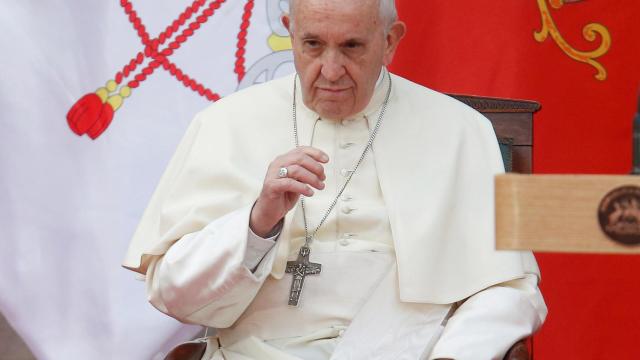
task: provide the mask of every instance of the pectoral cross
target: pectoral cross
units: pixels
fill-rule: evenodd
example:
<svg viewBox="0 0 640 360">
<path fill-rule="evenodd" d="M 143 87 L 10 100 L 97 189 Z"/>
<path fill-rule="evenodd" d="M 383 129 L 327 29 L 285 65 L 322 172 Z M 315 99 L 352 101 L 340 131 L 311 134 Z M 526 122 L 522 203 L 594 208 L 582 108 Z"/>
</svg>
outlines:
<svg viewBox="0 0 640 360">
<path fill-rule="evenodd" d="M 306 275 L 320 274 L 322 265 L 318 263 L 313 263 L 309 262 L 310 249 L 307 245 L 303 245 L 300 249 L 298 257 L 296 261 L 287 261 L 286 273 L 291 273 L 293 277 L 290 292 L 288 305 L 297 306 L 303 286 Z"/>
</svg>

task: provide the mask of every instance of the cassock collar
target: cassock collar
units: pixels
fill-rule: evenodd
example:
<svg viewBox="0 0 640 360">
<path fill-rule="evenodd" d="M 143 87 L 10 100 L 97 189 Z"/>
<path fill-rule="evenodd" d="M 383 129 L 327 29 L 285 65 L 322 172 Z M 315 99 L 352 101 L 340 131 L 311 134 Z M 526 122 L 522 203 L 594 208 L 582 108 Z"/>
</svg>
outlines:
<svg viewBox="0 0 640 360">
<path fill-rule="evenodd" d="M 374 127 L 377 120 L 377 115 L 381 108 L 386 96 L 388 86 L 390 79 L 388 71 L 385 67 L 382 67 L 379 75 L 373 95 L 368 105 L 361 111 L 345 119 L 359 119 L 364 117 L 368 120 L 368 124 L 370 129 Z M 307 107 L 302 100 L 302 88 L 299 77 L 295 75 L 296 87 L 296 112 L 300 141 L 300 145 L 309 145 L 315 121 L 322 118 L 318 113 Z M 340 121 L 338 120 L 332 120 L 328 119 L 328 121 Z"/>
</svg>

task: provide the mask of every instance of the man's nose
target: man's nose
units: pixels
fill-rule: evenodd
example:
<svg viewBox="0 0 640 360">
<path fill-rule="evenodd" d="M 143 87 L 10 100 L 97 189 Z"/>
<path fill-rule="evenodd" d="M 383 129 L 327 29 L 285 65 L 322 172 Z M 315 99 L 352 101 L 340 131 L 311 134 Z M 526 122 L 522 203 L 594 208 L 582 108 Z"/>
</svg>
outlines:
<svg viewBox="0 0 640 360">
<path fill-rule="evenodd" d="M 343 55 L 336 51 L 327 51 L 324 55 L 322 61 L 322 68 L 321 72 L 323 77 L 330 81 L 336 81 L 340 79 L 346 72 L 344 64 L 344 60 Z"/>
</svg>

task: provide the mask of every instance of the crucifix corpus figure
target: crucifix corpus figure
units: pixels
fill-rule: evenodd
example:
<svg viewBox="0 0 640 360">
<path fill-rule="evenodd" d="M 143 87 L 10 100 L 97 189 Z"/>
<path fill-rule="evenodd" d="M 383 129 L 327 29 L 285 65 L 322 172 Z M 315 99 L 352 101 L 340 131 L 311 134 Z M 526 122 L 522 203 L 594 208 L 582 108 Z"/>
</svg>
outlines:
<svg viewBox="0 0 640 360">
<path fill-rule="evenodd" d="M 289 305 L 297 306 L 304 283 L 306 275 L 320 274 L 321 270 L 321 264 L 315 263 L 311 263 L 309 260 L 310 249 L 306 246 L 300 248 L 298 257 L 296 261 L 291 261 L 287 262 L 286 273 L 290 273 L 293 275 L 289 297 Z"/>
</svg>

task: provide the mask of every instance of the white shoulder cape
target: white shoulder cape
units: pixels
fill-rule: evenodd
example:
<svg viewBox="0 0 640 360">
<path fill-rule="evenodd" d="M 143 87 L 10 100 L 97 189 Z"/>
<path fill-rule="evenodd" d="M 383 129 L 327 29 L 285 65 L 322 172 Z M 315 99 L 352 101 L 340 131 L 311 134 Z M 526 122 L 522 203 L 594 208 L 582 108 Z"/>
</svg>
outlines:
<svg viewBox="0 0 640 360">
<path fill-rule="evenodd" d="M 500 154 L 491 123 L 480 114 L 458 101 L 392 74 L 393 88 L 384 121 L 375 141 L 373 152 L 383 197 L 388 210 L 397 259 L 401 301 L 445 304 L 461 300 L 491 285 L 523 277 L 527 273 L 540 274 L 532 252 L 496 251 L 494 243 L 494 174 L 504 172 Z M 254 202 L 259 193 L 267 166 L 275 157 L 293 148 L 291 109 L 294 75 L 246 89 L 224 98 L 197 115 L 178 148 L 158 186 L 131 242 L 123 266 L 144 274 L 152 256 L 164 254 L 172 244 L 186 234 L 199 231 L 215 219 Z M 289 232 L 294 210 L 285 218 L 285 225 L 277 243 L 277 258 L 270 273 L 276 278 L 282 278 L 289 253 L 296 252 L 300 239 L 291 239 Z"/>
</svg>

